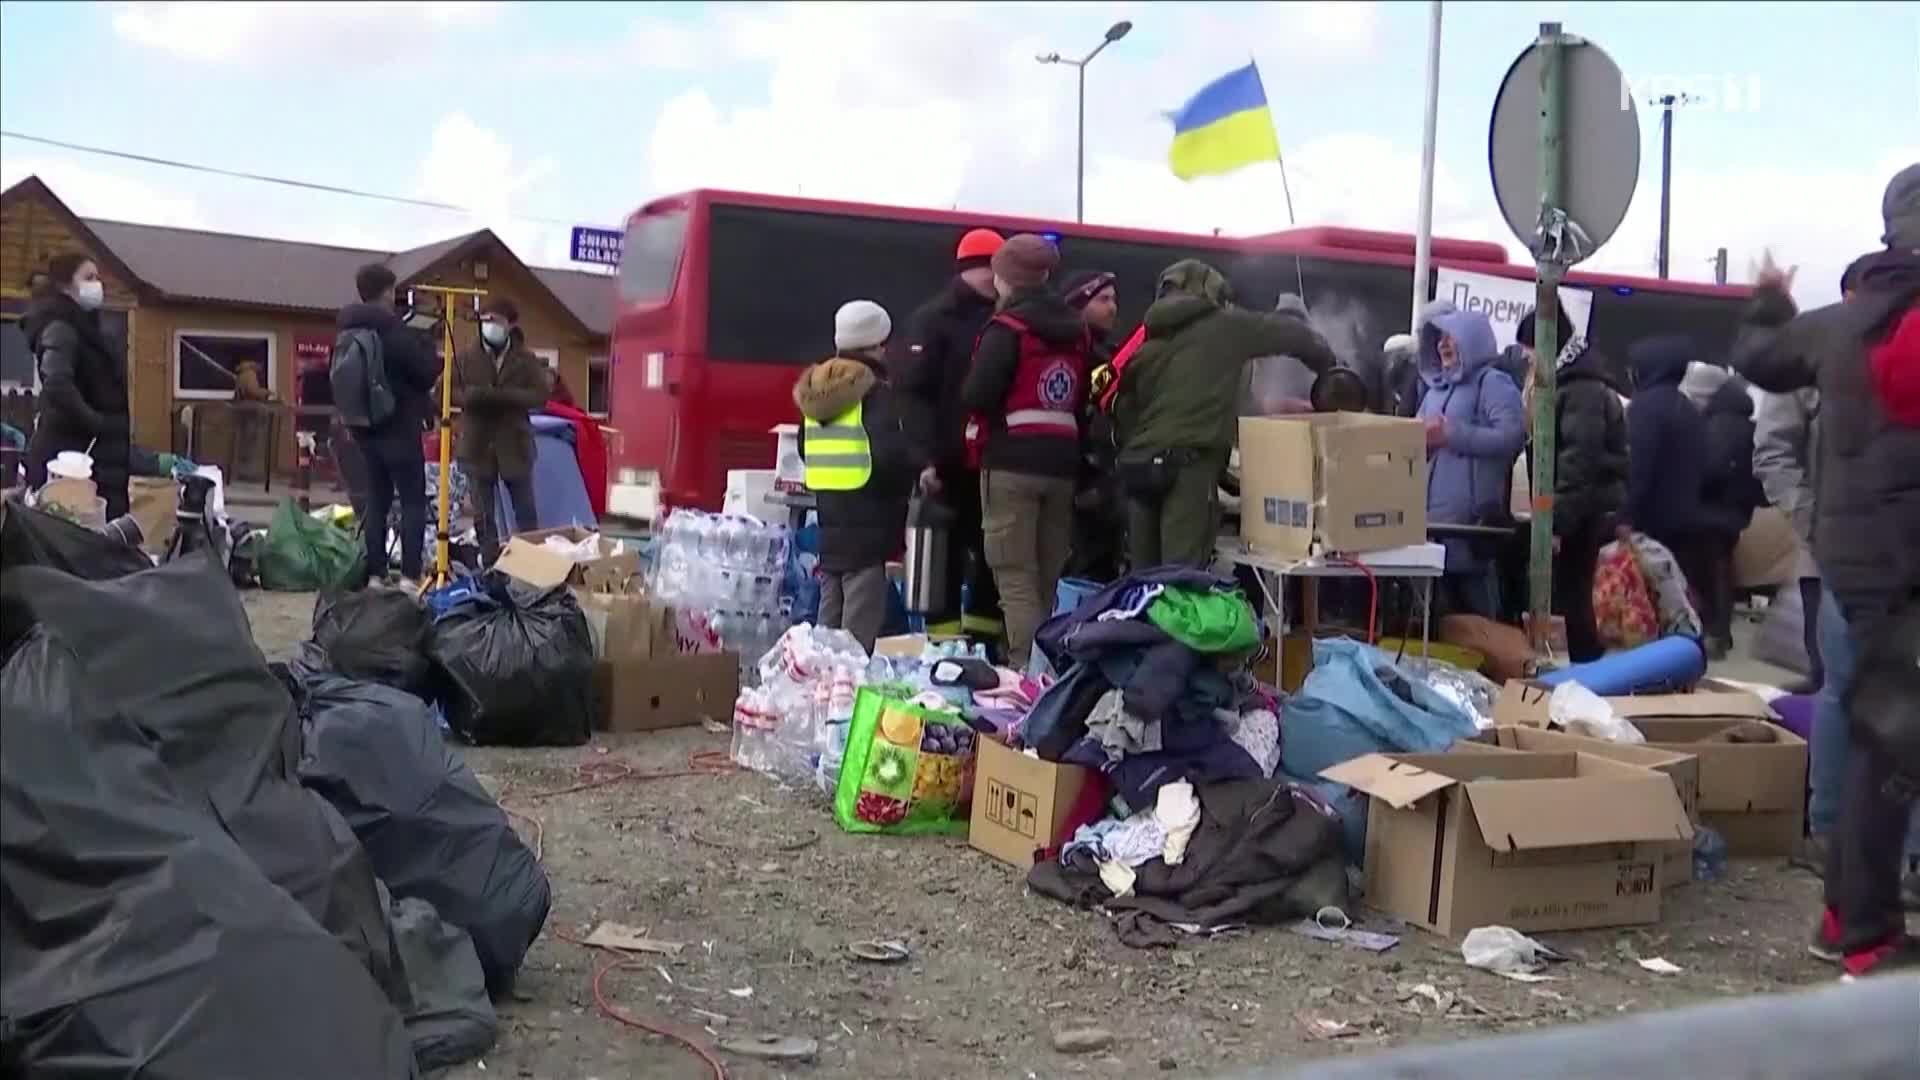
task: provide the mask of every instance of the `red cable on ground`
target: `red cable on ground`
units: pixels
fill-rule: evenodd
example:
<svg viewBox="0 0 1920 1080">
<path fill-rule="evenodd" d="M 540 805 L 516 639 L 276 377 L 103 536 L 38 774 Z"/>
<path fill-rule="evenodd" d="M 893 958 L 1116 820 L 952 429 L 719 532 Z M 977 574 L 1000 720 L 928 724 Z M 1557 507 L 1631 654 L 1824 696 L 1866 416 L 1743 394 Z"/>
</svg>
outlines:
<svg viewBox="0 0 1920 1080">
<path fill-rule="evenodd" d="M 739 770 L 726 751 L 698 751 L 689 756 L 687 769 L 643 773 L 628 763 L 616 760 L 589 760 L 575 767 L 581 781 L 566 787 L 514 796 L 523 800 L 540 800 L 626 782 L 723 775 Z M 596 958 L 589 986 L 596 1006 L 603 1015 L 618 1023 L 677 1042 L 699 1057 L 708 1067 L 714 1080 L 728 1080 L 724 1064 L 700 1042 L 671 1028 L 659 1025 L 624 1012 L 608 1000 L 602 987 L 606 976 L 617 970 L 640 966 L 640 962 L 630 956 L 603 962 Z M 544 826 L 538 818 L 509 804 L 510 788 L 497 801 L 505 815 L 529 824 L 534 832 L 534 853 L 537 861 L 544 862 Z M 611 950 L 604 950 L 557 928 L 552 933 L 561 940 L 603 955 L 619 956 Z"/>
<path fill-rule="evenodd" d="M 677 1042 L 699 1057 L 709 1069 L 714 1080 L 728 1080 L 724 1064 L 699 1041 L 673 1028 L 657 1024 L 626 1013 L 611 1002 L 606 996 L 603 984 L 608 975 L 618 970 L 643 967 L 643 962 L 637 958 L 620 956 L 616 952 L 591 945 L 565 931 L 555 930 L 555 934 L 560 940 L 588 949 L 609 959 L 595 959 L 590 987 L 595 1004 L 601 1013 L 615 1022 Z"/>
</svg>

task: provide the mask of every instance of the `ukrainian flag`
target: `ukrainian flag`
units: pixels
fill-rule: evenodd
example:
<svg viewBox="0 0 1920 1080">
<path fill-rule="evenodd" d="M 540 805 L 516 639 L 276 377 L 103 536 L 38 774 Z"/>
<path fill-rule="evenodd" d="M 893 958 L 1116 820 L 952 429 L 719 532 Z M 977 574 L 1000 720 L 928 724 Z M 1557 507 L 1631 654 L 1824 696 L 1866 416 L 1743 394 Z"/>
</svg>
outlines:
<svg viewBox="0 0 1920 1080">
<path fill-rule="evenodd" d="M 1248 165 L 1279 160 L 1280 150 L 1260 75 L 1252 62 L 1208 84 L 1180 109 L 1170 114 L 1175 130 L 1169 154 L 1171 170 L 1183 180 L 1227 173 Z"/>
</svg>

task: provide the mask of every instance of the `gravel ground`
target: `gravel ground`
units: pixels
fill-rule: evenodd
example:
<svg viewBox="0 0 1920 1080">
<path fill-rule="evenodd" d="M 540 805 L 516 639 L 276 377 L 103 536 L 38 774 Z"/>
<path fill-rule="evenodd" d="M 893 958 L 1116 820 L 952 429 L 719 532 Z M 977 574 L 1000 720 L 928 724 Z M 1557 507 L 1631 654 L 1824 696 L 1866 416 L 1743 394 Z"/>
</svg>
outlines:
<svg viewBox="0 0 1920 1080">
<path fill-rule="evenodd" d="M 536 750 L 469 749 L 467 759 L 492 791 L 536 820 L 556 899 L 546 932 L 531 951 L 493 1053 L 448 1075 L 460 1080 L 518 1076 L 552 1080 L 703 1077 L 712 1072 L 684 1047 L 601 1016 L 590 985 L 596 954 L 560 939 L 613 919 L 686 947 L 606 976 L 603 997 L 632 1016 L 677 1027 L 699 1042 L 762 1033 L 804 1036 L 820 1044 L 814 1064 L 777 1066 L 721 1054 L 729 1076 L 1000 1077 L 1215 1075 L 1239 1068 L 1420 1041 L 1460 1039 L 1817 984 L 1834 976 L 1802 948 L 1818 895 L 1817 881 L 1778 862 L 1735 862 L 1727 878 L 1670 892 L 1664 922 L 1648 928 L 1537 935 L 1574 957 L 1551 982 L 1528 986 L 1465 967 L 1456 942 L 1409 929 L 1399 946 L 1379 956 L 1270 929 L 1159 952 L 1122 947 L 1100 918 L 1027 893 L 1017 873 L 955 840 L 854 837 L 838 832 L 822 799 L 743 772 L 632 780 L 544 799 L 534 795 L 581 782 L 582 769 L 621 764 L 642 772 L 687 772 L 692 754 L 726 749 L 728 737 L 696 727 L 643 735 L 599 737 L 588 747 Z M 312 596 L 247 592 L 256 638 L 270 658 L 282 657 L 307 632 Z M 883 966 L 852 959 L 849 942 L 894 938 L 910 945 L 909 961 Z M 1055 1050 L 1055 1031 L 1088 1025 L 1106 1029 L 1112 1044 L 1075 1055 Z M 1325 1041 L 1308 1034 L 1315 1019 L 1345 1022 L 1358 1034 Z M 1684 970 L 1656 976 L 1634 960 L 1661 956 Z"/>
</svg>

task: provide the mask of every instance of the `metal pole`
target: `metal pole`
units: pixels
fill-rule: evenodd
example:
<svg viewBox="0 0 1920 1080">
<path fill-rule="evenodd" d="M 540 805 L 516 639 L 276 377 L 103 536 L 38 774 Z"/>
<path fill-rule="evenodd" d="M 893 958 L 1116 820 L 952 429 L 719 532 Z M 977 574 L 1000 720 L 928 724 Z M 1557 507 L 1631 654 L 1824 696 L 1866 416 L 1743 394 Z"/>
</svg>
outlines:
<svg viewBox="0 0 1920 1080">
<path fill-rule="evenodd" d="M 1420 314 L 1428 299 L 1431 250 L 1432 200 L 1435 165 L 1442 9 L 1442 0 L 1432 0 L 1430 10 L 1426 92 L 1414 267 L 1410 330 L 1417 328 Z"/>
<path fill-rule="evenodd" d="M 1658 255 L 1658 277 L 1663 280 L 1669 278 L 1670 236 L 1670 211 L 1672 144 L 1672 127 L 1674 112 L 1675 96 L 1668 95 L 1659 100 L 1663 106 L 1662 121 L 1661 188 Z"/>
<path fill-rule="evenodd" d="M 1086 61 L 1076 66 L 1078 84 L 1076 183 L 1076 223 L 1084 223 L 1084 158 L 1085 146 L 1084 135 L 1085 113 L 1085 81 Z"/>
<path fill-rule="evenodd" d="M 1562 343 L 1558 341 L 1558 288 L 1564 268 L 1552 258 L 1543 237 L 1536 250 L 1537 297 L 1536 302 L 1532 439 L 1533 457 L 1529 606 L 1531 639 L 1536 655 L 1545 655 L 1550 630 L 1553 562 L 1553 517 L 1556 449 L 1555 410 L 1557 354 Z M 1541 23 L 1538 45 L 1543 51 L 1541 76 L 1540 147 L 1540 191 L 1543 210 L 1559 210 L 1564 198 L 1563 156 L 1564 116 L 1563 55 L 1566 47 L 1559 23 Z"/>
</svg>

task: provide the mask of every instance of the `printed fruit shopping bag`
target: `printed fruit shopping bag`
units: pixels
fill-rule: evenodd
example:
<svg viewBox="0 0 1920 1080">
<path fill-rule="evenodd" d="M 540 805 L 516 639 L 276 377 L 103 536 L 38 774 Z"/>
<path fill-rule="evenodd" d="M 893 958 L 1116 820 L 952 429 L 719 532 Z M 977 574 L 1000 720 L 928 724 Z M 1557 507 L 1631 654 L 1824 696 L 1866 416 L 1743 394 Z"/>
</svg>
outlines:
<svg viewBox="0 0 1920 1080">
<path fill-rule="evenodd" d="M 954 713 L 925 708 L 866 687 L 859 690 L 835 797 L 835 819 L 847 832 L 904 835 L 964 835 L 967 831 L 976 742 L 975 732 Z"/>
<path fill-rule="evenodd" d="M 1597 630 L 1604 643 L 1613 648 L 1633 648 L 1659 637 L 1661 630 L 1657 607 L 1633 544 L 1616 540 L 1603 547 L 1596 566 L 1592 599 Z"/>
</svg>

